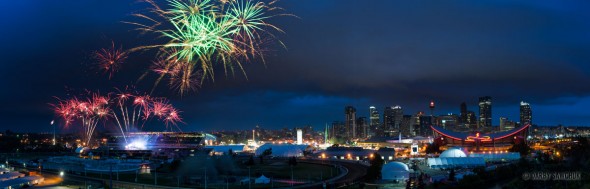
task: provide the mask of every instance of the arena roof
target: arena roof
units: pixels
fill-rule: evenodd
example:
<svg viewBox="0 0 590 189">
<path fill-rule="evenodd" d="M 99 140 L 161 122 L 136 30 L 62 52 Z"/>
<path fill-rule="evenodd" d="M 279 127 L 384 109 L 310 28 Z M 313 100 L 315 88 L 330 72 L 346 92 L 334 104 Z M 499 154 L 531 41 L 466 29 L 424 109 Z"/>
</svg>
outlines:
<svg viewBox="0 0 590 189">
<path fill-rule="evenodd" d="M 521 132 L 525 131 L 526 128 L 530 127 L 530 124 L 527 124 L 520 127 L 507 131 L 500 132 L 496 133 L 483 134 L 477 133 L 474 136 L 469 133 L 464 133 L 447 130 L 441 127 L 435 126 L 431 126 L 432 129 L 439 134 L 440 134 L 446 137 L 456 140 L 463 140 L 468 141 L 475 138 L 479 139 L 483 141 L 489 140 L 489 141 L 493 140 L 497 140 L 512 136 Z"/>
</svg>

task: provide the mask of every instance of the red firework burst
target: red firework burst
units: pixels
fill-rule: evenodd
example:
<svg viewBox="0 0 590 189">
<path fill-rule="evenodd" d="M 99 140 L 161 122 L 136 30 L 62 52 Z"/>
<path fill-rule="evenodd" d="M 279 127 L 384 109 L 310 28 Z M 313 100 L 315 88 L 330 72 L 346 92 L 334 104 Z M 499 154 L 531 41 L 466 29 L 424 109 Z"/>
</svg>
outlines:
<svg viewBox="0 0 590 189">
<path fill-rule="evenodd" d="M 115 72 L 117 72 L 123 62 L 127 59 L 128 55 L 127 51 L 123 50 L 122 47 L 116 48 L 114 42 L 112 42 L 112 46 L 109 48 L 104 48 L 99 50 L 94 53 L 95 58 L 100 69 L 104 70 L 104 72 L 109 74 L 109 79 L 112 77 Z"/>
</svg>

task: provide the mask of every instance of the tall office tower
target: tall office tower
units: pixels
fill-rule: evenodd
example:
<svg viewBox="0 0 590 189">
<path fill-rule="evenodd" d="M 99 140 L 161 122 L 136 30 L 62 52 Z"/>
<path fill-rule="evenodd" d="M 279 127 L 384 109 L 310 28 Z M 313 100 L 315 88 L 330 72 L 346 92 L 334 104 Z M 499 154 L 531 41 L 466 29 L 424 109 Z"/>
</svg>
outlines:
<svg viewBox="0 0 590 189">
<path fill-rule="evenodd" d="M 354 107 L 350 106 L 346 106 L 345 109 L 345 125 L 347 132 L 347 136 L 349 139 L 353 139 L 356 138 L 356 110 Z"/>
<path fill-rule="evenodd" d="M 382 129 L 384 132 L 387 137 L 390 131 L 393 129 L 394 123 L 394 116 L 393 107 L 389 106 L 388 106 L 384 108 L 383 115 L 383 121 L 382 125 L 383 125 Z"/>
<path fill-rule="evenodd" d="M 370 135 L 375 135 L 373 134 L 378 133 L 377 131 L 380 124 L 380 120 L 379 119 L 380 115 L 379 115 L 378 111 L 375 106 L 370 106 L 369 109 L 369 127 L 370 127 L 369 131 Z"/>
<path fill-rule="evenodd" d="M 504 117 L 500 117 L 500 120 L 499 131 L 503 131 L 505 130 L 505 126 L 508 121 L 508 119 Z"/>
<path fill-rule="evenodd" d="M 432 124 L 432 116 L 428 116 L 423 112 L 418 112 L 417 114 L 412 117 L 413 133 L 414 131 L 417 136 L 424 136 L 422 137 L 431 136 L 432 134 L 432 130 L 430 127 Z"/>
<path fill-rule="evenodd" d="M 467 124 L 467 106 L 465 102 L 463 102 L 462 104 L 461 102 L 460 109 L 460 118 L 459 122 L 462 124 Z"/>
<path fill-rule="evenodd" d="M 467 124 L 469 128 L 473 128 L 477 126 L 477 121 L 476 114 L 472 111 L 467 111 L 466 118 L 466 124 Z"/>
<path fill-rule="evenodd" d="M 393 118 L 394 122 L 393 127 L 394 125 L 394 130 L 395 130 L 399 131 L 400 129 L 403 117 L 403 110 L 401 106 L 397 105 L 393 107 Z"/>
<path fill-rule="evenodd" d="M 459 119 L 457 115 L 453 114 L 449 114 L 445 115 L 441 115 L 436 118 L 436 124 L 441 127 L 446 128 L 444 129 L 456 131 L 458 129 L 457 127 L 458 123 L 457 123 Z"/>
<path fill-rule="evenodd" d="M 500 117 L 500 131 L 507 131 L 515 128 L 516 127 L 516 123 L 514 121 L 508 120 L 508 119 L 504 117 Z"/>
<path fill-rule="evenodd" d="M 385 107 L 383 117 L 383 129 L 386 134 L 386 136 L 391 136 L 390 134 L 394 132 L 398 132 L 399 130 L 399 125 L 401 124 L 401 120 L 403 115 L 403 111 L 401 107 L 399 106 L 392 106 L 388 107 Z"/>
<path fill-rule="evenodd" d="M 410 115 L 403 115 L 402 117 L 402 121 L 400 126 L 401 134 L 406 137 L 411 137 L 415 136 L 414 132 L 413 131 L 412 122 L 411 120 L 412 116 Z"/>
<path fill-rule="evenodd" d="M 359 138 L 367 138 L 368 136 L 368 125 L 366 117 L 358 117 L 356 121 L 357 129 L 356 133 Z"/>
<path fill-rule="evenodd" d="M 297 129 L 297 144 L 303 144 L 303 136 L 302 132 L 303 133 L 302 129 Z"/>
<path fill-rule="evenodd" d="M 523 125 L 527 124 L 532 124 L 532 111 L 529 103 L 522 101 L 521 100 L 520 107 L 520 124 Z"/>
<path fill-rule="evenodd" d="M 331 134 L 332 132 L 331 139 L 343 138 L 347 138 L 346 128 L 344 122 L 338 121 L 334 121 L 332 124 L 332 129 Z"/>
<path fill-rule="evenodd" d="M 492 104 L 491 97 L 489 96 L 479 97 L 479 115 L 480 113 L 479 122 L 479 127 L 485 129 L 489 129 L 492 125 Z"/>
</svg>

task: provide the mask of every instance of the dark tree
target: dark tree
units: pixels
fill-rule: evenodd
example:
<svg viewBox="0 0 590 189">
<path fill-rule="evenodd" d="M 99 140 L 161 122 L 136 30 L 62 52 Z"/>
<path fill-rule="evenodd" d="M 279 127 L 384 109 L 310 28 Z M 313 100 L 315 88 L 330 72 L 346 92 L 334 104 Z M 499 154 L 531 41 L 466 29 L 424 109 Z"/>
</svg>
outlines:
<svg viewBox="0 0 590 189">
<path fill-rule="evenodd" d="M 228 155 L 233 156 L 234 154 L 233 150 L 231 149 L 228 150 Z"/>
<path fill-rule="evenodd" d="M 292 158 L 289 158 L 288 164 L 291 166 L 296 166 L 297 165 L 297 161 L 295 157 L 290 157 Z"/>
<path fill-rule="evenodd" d="M 178 169 L 181 165 L 181 161 L 177 159 L 173 160 L 170 164 L 169 169 L 170 167 L 170 171 L 174 172 L 178 170 Z"/>
<path fill-rule="evenodd" d="M 511 152 L 518 152 L 522 155 L 520 156 L 525 156 L 529 154 L 531 150 L 531 149 L 528 145 L 523 142 L 518 142 L 520 143 L 514 143 L 512 147 L 508 150 Z"/>
<path fill-rule="evenodd" d="M 260 164 L 262 164 L 264 160 L 264 159 L 266 156 L 270 156 L 272 153 L 272 148 L 270 148 L 265 150 L 264 150 L 262 154 L 259 156 L 260 162 Z"/>
<path fill-rule="evenodd" d="M 439 152 L 441 152 L 439 147 L 441 147 L 435 142 L 431 144 L 429 144 L 427 145 L 426 150 L 425 150 L 427 154 L 441 153 Z"/>
<path fill-rule="evenodd" d="M 455 172 L 454 169 L 451 169 L 449 175 L 448 180 L 451 181 L 455 181 L 456 180 L 455 176 Z"/>
<path fill-rule="evenodd" d="M 269 149 L 264 150 L 262 154 L 264 156 L 268 156 L 272 155 L 272 148 L 267 148 Z"/>
<path fill-rule="evenodd" d="M 370 159 L 370 165 L 367 171 L 366 178 L 367 181 L 372 182 L 377 181 L 375 180 L 381 179 L 381 172 L 384 162 L 380 154 L 376 153 L 375 153 L 372 159 Z"/>
<path fill-rule="evenodd" d="M 252 166 L 255 164 L 253 157 L 254 156 L 250 156 L 249 160 L 245 163 L 247 164 L 245 165 Z"/>
</svg>

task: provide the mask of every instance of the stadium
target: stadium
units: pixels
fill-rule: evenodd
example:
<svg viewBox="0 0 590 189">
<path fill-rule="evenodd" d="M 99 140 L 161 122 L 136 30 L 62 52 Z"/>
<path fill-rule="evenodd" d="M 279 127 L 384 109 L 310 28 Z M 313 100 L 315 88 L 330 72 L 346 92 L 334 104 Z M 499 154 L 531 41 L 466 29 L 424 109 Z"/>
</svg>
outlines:
<svg viewBox="0 0 590 189">
<path fill-rule="evenodd" d="M 492 133 L 482 133 L 478 132 L 470 133 L 463 133 L 451 131 L 437 126 L 431 126 L 434 133 L 435 142 L 446 148 L 457 147 L 464 149 L 467 151 L 478 152 L 486 152 L 505 151 L 512 147 L 513 144 L 525 142 L 527 132 L 531 124 L 527 124 L 508 131 Z"/>
</svg>

